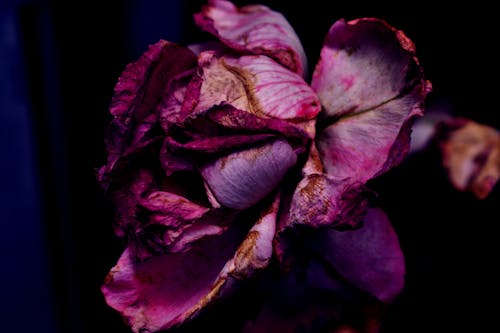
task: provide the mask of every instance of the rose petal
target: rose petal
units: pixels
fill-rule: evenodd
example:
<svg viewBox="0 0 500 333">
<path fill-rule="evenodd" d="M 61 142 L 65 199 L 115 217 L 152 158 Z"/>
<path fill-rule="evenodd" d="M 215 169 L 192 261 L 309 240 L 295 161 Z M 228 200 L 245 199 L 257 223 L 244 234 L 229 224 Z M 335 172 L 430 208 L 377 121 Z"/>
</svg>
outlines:
<svg viewBox="0 0 500 333">
<path fill-rule="evenodd" d="M 247 321 L 242 332 L 246 333 L 275 332 L 344 332 L 335 330 L 350 324 L 360 328 L 367 328 L 380 318 L 376 312 L 383 304 L 372 299 L 361 293 L 347 283 L 319 260 L 308 257 L 308 261 L 303 261 L 287 274 L 281 275 L 276 274 L 267 276 L 262 280 L 258 290 L 263 294 L 263 303 L 257 314 Z M 361 332 L 377 332 L 377 330 L 363 330 Z"/>
<path fill-rule="evenodd" d="M 202 29 L 212 34 L 229 47 L 235 50 L 267 55 L 274 59 L 286 67 L 302 76 L 306 76 L 307 68 L 307 60 L 301 44 L 295 32 L 282 14 L 271 10 L 267 6 L 255 5 L 238 8 L 229 1 L 210 0 L 208 5 L 203 7 L 201 12 L 194 15 L 195 22 Z"/>
<path fill-rule="evenodd" d="M 389 102 L 369 112 L 362 113 L 355 116 L 342 118 L 322 131 L 317 137 L 317 144 L 326 172 L 340 178 L 350 178 L 359 182 L 364 183 L 370 179 L 381 174 L 401 162 L 408 152 L 412 119 L 415 114 L 421 114 L 421 100 L 419 96 L 409 95 Z"/>
<path fill-rule="evenodd" d="M 325 39 L 320 60 L 316 66 L 311 85 L 318 94 L 327 116 L 334 116 L 338 117 L 345 114 L 357 113 L 374 108 L 382 104 L 406 94 L 416 86 L 426 84 L 422 77 L 422 71 L 415 56 L 415 47 L 409 38 L 405 36 L 403 32 L 395 29 L 382 20 L 370 18 L 366 18 L 346 22 L 342 20 L 337 21 L 331 28 Z"/>
<path fill-rule="evenodd" d="M 237 209 L 245 209 L 255 204 L 269 194 L 279 183 L 287 171 L 296 163 L 297 157 L 290 145 L 283 140 L 277 140 L 272 143 L 264 145 L 260 147 L 248 149 L 233 153 L 206 165 L 201 169 L 201 173 L 211 190 L 219 202 L 224 206 Z"/>
<path fill-rule="evenodd" d="M 313 119 L 320 110 L 320 105 L 315 93 L 300 76 L 284 68 L 268 57 L 255 55 L 236 57 L 225 56 L 218 59 L 213 52 L 203 52 L 198 59 L 203 74 L 194 77 L 191 85 L 192 95 L 191 99 L 198 100 L 193 113 L 200 113 L 222 103 L 232 104 L 237 109 L 248 111 L 258 116 L 285 119 Z M 199 86 L 199 95 L 194 93 Z M 189 105 L 195 105 L 191 101 Z"/>
<path fill-rule="evenodd" d="M 205 307 L 224 296 L 226 292 L 237 286 L 239 280 L 250 277 L 257 271 L 267 266 L 272 256 L 272 244 L 275 228 L 279 199 L 275 199 L 261 215 L 246 235 L 240 222 L 216 238 L 206 238 L 196 243 L 187 252 L 168 254 L 153 257 L 141 263 L 133 261 L 130 248 L 124 252 L 116 265 L 111 271 L 102 287 L 102 291 L 108 304 L 122 314 L 134 332 L 152 332 L 178 325 L 195 315 Z M 240 218 L 246 219 L 242 225 L 248 224 L 249 217 L 241 214 Z"/>
<path fill-rule="evenodd" d="M 450 118 L 450 119 L 439 123 L 437 127 L 437 135 L 440 148 L 442 152 L 443 165 L 448 171 L 449 178 L 451 182 L 458 190 L 465 191 L 471 191 L 477 198 L 482 199 L 486 198 L 493 189 L 500 178 L 500 133 L 496 130 L 488 126 L 482 125 L 470 120 L 463 118 Z"/>
<path fill-rule="evenodd" d="M 162 191 L 155 191 L 140 200 L 140 215 L 141 224 L 135 231 L 137 238 L 135 243 L 134 252 L 141 261 L 155 253 L 162 253 L 186 250 L 185 246 L 172 249 L 172 244 L 183 238 L 185 230 L 195 224 L 199 224 L 199 220 L 206 216 L 210 209 L 196 204 L 181 196 L 175 194 Z M 209 223 L 205 231 L 205 235 L 211 235 L 224 231 L 219 227 L 215 231 Z M 202 237 L 201 230 L 197 230 L 197 239 Z"/>
<path fill-rule="evenodd" d="M 226 265 L 225 270 L 232 276 L 238 279 L 250 278 L 255 272 L 268 266 L 273 254 L 273 241 L 275 233 L 277 215 L 280 201 L 280 197 L 278 194 L 268 208 L 264 210 L 260 217 L 251 229 L 242 243 L 239 247 L 233 259 Z"/>
<path fill-rule="evenodd" d="M 127 178 L 119 178 L 117 182 L 120 186 L 111 188 L 111 196 L 115 209 L 115 225 L 114 232 L 120 237 L 125 236 L 128 231 L 136 229 L 140 222 L 137 219 L 139 204 L 143 195 L 156 188 L 156 182 L 153 174 L 150 170 L 144 169 L 140 169 L 127 174 Z"/>
<path fill-rule="evenodd" d="M 378 19 L 359 19 L 347 23 L 342 20 L 334 24 L 326 38 L 319 63 L 315 70 L 312 86 L 317 92 L 325 111 L 318 122 L 319 128 L 324 130 L 318 133 L 318 147 L 327 173 L 340 178 L 349 177 L 363 183 L 389 169 L 400 162 L 408 152 L 411 126 L 414 117 L 422 115 L 425 96 L 431 90 L 430 83 L 424 80 L 423 73 L 415 56 L 414 46 L 404 34 Z"/>
<path fill-rule="evenodd" d="M 129 249 L 125 250 L 117 264 L 109 273 L 102 287 L 102 291 L 108 304 L 121 313 L 134 332 L 152 332 L 178 325 L 198 312 L 221 295 L 225 280 L 218 277 L 225 264 L 231 258 L 242 238 L 241 231 L 233 229 L 216 238 L 206 239 L 194 246 L 190 251 L 183 253 L 167 254 L 153 257 L 141 263 L 134 261 Z"/>
<path fill-rule="evenodd" d="M 237 131 L 249 131 L 259 133 L 273 133 L 281 136 L 289 141 L 300 140 L 301 145 L 305 145 L 308 140 L 314 137 L 313 135 L 297 124 L 280 119 L 260 117 L 250 113 L 235 108 L 227 103 L 213 108 L 206 113 L 206 115 L 209 119 L 225 128 Z"/>
<path fill-rule="evenodd" d="M 185 119 L 189 114 L 184 113 L 182 107 L 189 84 L 195 72 L 194 70 L 189 70 L 180 74 L 171 80 L 170 85 L 162 97 L 158 106 L 157 112 L 160 123 L 164 131 L 168 133 L 171 127 L 185 120 Z"/>
<path fill-rule="evenodd" d="M 233 149 L 247 146 L 268 141 L 276 137 L 270 134 L 257 134 L 253 135 L 230 135 L 213 137 L 191 141 L 184 144 L 179 143 L 168 137 L 167 142 L 169 146 L 169 150 L 175 154 L 200 153 L 210 154 L 222 152 Z"/>
<path fill-rule="evenodd" d="M 350 228 L 357 227 L 363 221 L 366 211 L 368 202 L 365 190 L 361 183 L 353 183 L 349 180 L 335 180 L 323 174 L 311 174 L 302 179 L 296 189 L 292 201 L 286 227 L 302 224 L 314 227 L 327 226 L 338 228 Z"/>
<path fill-rule="evenodd" d="M 357 230 L 341 231 L 330 229 L 318 230 L 315 237 L 311 240 L 310 245 L 314 252 L 325 258 L 336 271 L 355 286 L 385 302 L 390 302 L 401 292 L 404 286 L 405 265 L 404 258 L 397 236 L 383 210 L 373 208 L 368 210 L 363 227 Z"/>
<path fill-rule="evenodd" d="M 98 178 L 106 188 L 109 184 L 109 175 L 118 160 L 122 157 L 132 153 L 154 141 L 161 135 L 161 131 L 155 132 L 156 116 L 156 109 L 162 95 L 174 77 L 196 66 L 196 58 L 190 50 L 170 42 L 161 40 L 149 48 L 137 61 L 127 66 L 116 84 L 113 98 L 111 102 L 110 111 L 113 117 L 106 136 L 106 145 L 108 153 L 108 163 L 98 171 Z"/>
</svg>

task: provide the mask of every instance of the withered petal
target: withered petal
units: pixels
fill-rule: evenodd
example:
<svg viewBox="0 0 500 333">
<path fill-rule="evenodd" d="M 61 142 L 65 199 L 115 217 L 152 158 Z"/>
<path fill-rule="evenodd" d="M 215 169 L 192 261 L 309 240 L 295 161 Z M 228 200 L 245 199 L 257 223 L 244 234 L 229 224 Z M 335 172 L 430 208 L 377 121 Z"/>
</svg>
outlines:
<svg viewBox="0 0 500 333">
<path fill-rule="evenodd" d="M 237 57 L 227 55 L 218 58 L 214 52 L 202 52 L 199 57 L 199 65 L 203 73 L 194 77 L 190 88 L 192 96 L 184 107 L 194 107 L 193 114 L 202 112 L 222 103 L 230 104 L 237 108 L 259 116 L 283 119 L 312 119 L 320 112 L 320 103 L 315 93 L 300 76 L 288 70 L 265 55 L 248 55 Z M 195 89 L 199 89 L 197 94 Z"/>
<path fill-rule="evenodd" d="M 136 262 L 133 255 L 129 249 L 125 250 L 115 267 L 111 269 L 101 289 L 109 306 L 120 312 L 135 333 L 154 332 L 176 326 L 197 314 L 200 310 L 220 297 L 225 286 L 226 276 L 219 276 L 227 261 L 231 259 L 242 239 L 241 231 L 234 228 L 224 233 L 219 237 L 206 239 L 198 243 L 186 252 L 160 255 L 152 257 L 143 262 Z"/>
<path fill-rule="evenodd" d="M 314 227 L 328 226 L 333 228 L 342 229 L 346 229 L 358 227 L 362 222 L 366 213 L 368 202 L 368 192 L 361 183 L 352 182 L 350 179 L 337 180 L 325 174 L 310 174 L 303 178 L 298 184 L 293 196 L 286 225 L 281 228 L 286 228 L 297 225 L 304 225 Z"/>
<path fill-rule="evenodd" d="M 413 43 L 400 31 L 395 29 L 382 20 L 370 18 L 348 21 L 340 20 L 332 26 L 326 38 L 321 54 L 321 59 L 317 66 L 313 77 L 312 86 L 318 94 L 324 109 L 318 120 L 319 131 L 317 141 L 318 147 L 327 173 L 339 178 L 350 177 L 363 183 L 396 165 L 406 156 L 409 146 L 410 134 L 413 118 L 423 114 L 423 102 L 431 87 L 430 83 L 424 79 L 423 72 L 416 57 Z"/>
<path fill-rule="evenodd" d="M 283 15 L 262 5 L 252 5 L 238 8 L 229 1 L 215 0 L 210 0 L 208 5 L 204 6 L 201 12 L 194 14 L 195 22 L 200 28 L 214 35 L 223 43 L 234 50 L 267 55 L 286 67 L 302 76 L 306 76 L 307 68 L 307 60 L 301 44 L 295 32 Z"/>
<path fill-rule="evenodd" d="M 130 249 L 125 250 L 117 264 L 110 272 L 101 288 L 108 305 L 119 311 L 135 333 L 153 332 L 174 327 L 195 316 L 206 307 L 224 296 L 238 285 L 238 281 L 248 278 L 268 265 L 272 256 L 272 241 L 274 234 L 279 201 L 277 196 L 262 213 L 248 233 L 240 225 L 235 224 L 217 238 L 206 238 L 193 245 L 187 252 L 166 254 L 152 257 L 143 262 L 134 261 Z"/>
<path fill-rule="evenodd" d="M 405 262 L 398 238 L 386 214 L 380 208 L 370 208 L 366 216 L 363 227 L 356 230 L 340 231 L 328 228 L 319 230 L 310 241 L 310 246 L 317 255 L 322 257 L 343 277 L 358 288 L 373 295 L 383 302 L 391 302 L 398 296 L 404 287 L 405 267 Z"/>
<path fill-rule="evenodd" d="M 162 95 L 169 86 L 172 80 L 179 74 L 196 67 L 196 57 L 189 49 L 167 41 L 161 40 L 154 44 L 135 62 L 128 65 L 118 80 L 110 106 L 110 113 L 114 117 L 108 128 L 105 141 L 108 154 L 108 163 L 98 170 L 98 179 L 106 189 L 109 184 L 110 174 L 118 160 L 124 156 L 133 153 L 161 137 L 162 133 L 155 130 L 156 125 L 160 128 L 156 117 L 157 107 Z"/>
</svg>

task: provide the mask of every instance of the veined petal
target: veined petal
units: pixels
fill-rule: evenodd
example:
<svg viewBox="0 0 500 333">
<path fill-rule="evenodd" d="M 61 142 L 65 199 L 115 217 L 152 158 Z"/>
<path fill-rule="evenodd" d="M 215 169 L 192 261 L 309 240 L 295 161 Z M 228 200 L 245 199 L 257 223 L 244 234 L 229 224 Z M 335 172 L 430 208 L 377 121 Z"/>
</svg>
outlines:
<svg viewBox="0 0 500 333">
<path fill-rule="evenodd" d="M 373 208 L 368 210 L 363 227 L 356 230 L 339 231 L 332 229 L 323 229 L 318 231 L 310 243 L 311 248 L 320 256 L 327 260 L 338 273 L 358 288 L 371 294 L 383 302 L 389 302 L 395 299 L 404 287 L 405 264 L 404 259 L 397 236 L 386 214 L 380 209 Z"/>
<path fill-rule="evenodd" d="M 296 163 L 297 157 L 291 146 L 285 140 L 277 140 L 272 143 L 266 144 L 262 146 L 248 149 L 233 153 L 218 159 L 213 162 L 206 165 L 201 168 L 201 173 L 207 184 L 219 203 L 226 207 L 238 209 L 245 209 L 255 204 L 269 194 L 279 183 L 287 171 Z"/>
<path fill-rule="evenodd" d="M 266 56 L 260 55 L 251 55 L 238 57 L 224 56 L 219 58 L 213 53 L 205 52 L 200 55 L 199 59 L 202 74 L 194 78 L 191 86 L 199 88 L 198 102 L 194 107 L 194 113 L 200 113 L 222 103 L 230 104 L 237 108 L 254 114 L 258 116 L 285 119 L 312 119 L 320 112 L 320 103 L 315 93 L 300 76 L 288 70 Z"/>
<path fill-rule="evenodd" d="M 423 115 L 423 103 L 426 95 L 431 89 L 430 83 L 424 79 L 423 72 L 415 55 L 415 49 L 412 43 L 404 34 L 378 19 L 358 19 L 347 23 L 342 20 L 335 23 L 326 37 L 320 60 L 314 74 L 312 86 L 318 94 L 325 112 L 319 116 L 318 125 L 319 130 L 317 144 L 327 173 L 340 178 L 349 177 L 363 183 L 396 165 L 406 156 L 409 146 L 410 134 L 413 117 Z"/>
<path fill-rule="evenodd" d="M 274 59 L 286 67 L 302 76 L 306 76 L 307 68 L 307 60 L 301 44 L 295 32 L 283 15 L 261 5 L 252 5 L 238 8 L 229 1 L 215 0 L 210 0 L 208 5 L 203 7 L 201 12 L 194 15 L 195 22 L 202 29 L 212 34 L 229 47 L 235 50 L 267 55 Z"/>
<path fill-rule="evenodd" d="M 412 121 L 412 117 L 422 112 L 422 101 L 419 94 L 409 95 L 386 103 L 371 111 L 341 118 L 336 122 L 321 131 L 317 138 L 317 144 L 326 172 L 331 175 L 341 178 L 352 178 L 359 182 L 364 183 L 368 180 L 383 173 L 394 166 L 400 163 L 409 151 L 409 144 Z"/>
</svg>

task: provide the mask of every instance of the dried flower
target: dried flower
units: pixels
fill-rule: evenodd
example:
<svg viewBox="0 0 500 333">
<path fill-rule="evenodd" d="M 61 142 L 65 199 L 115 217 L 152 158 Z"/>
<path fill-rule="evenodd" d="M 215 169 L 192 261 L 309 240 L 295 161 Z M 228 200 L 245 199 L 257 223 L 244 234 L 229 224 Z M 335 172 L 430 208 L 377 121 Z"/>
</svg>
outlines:
<svg viewBox="0 0 500 333">
<path fill-rule="evenodd" d="M 387 302 L 395 298 L 403 287 L 405 267 L 397 237 L 384 213 L 369 206 L 366 182 L 400 163 L 409 149 L 409 137 L 413 118 L 422 114 L 424 98 L 430 90 L 430 83 L 424 79 L 412 42 L 402 33 L 381 20 L 372 18 L 336 22 L 328 33 L 310 85 L 305 81 L 307 66 L 304 51 L 293 29 L 282 15 L 264 6 L 255 5 L 238 8 L 228 1 L 213 0 L 194 16 L 197 25 L 218 38 L 219 42 L 186 47 L 162 40 L 155 44 L 137 61 L 127 66 L 116 86 L 110 110 L 113 117 L 106 139 L 109 160 L 98 172 L 98 179 L 114 200 L 116 211 L 116 233 L 127 238 L 129 245 L 107 277 L 102 289 L 108 304 L 120 312 L 135 332 L 151 332 L 179 325 L 238 285 L 238 281 L 249 278 L 275 262 L 293 271 L 295 251 L 289 245 L 300 236 L 302 228 L 319 231 L 303 236 L 304 244 L 328 266 L 359 289 Z"/>
</svg>

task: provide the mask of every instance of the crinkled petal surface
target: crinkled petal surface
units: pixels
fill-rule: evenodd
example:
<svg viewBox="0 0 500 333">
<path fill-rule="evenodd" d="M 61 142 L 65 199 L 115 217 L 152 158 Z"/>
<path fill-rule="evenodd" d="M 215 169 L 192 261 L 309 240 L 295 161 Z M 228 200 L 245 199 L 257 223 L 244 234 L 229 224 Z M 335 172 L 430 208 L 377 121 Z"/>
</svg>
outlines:
<svg viewBox="0 0 500 333">
<path fill-rule="evenodd" d="M 323 229 L 318 231 L 310 243 L 311 248 L 320 256 L 324 257 L 338 273 L 358 288 L 371 294 L 383 302 L 390 302 L 398 296 L 404 286 L 405 264 L 404 257 L 396 234 L 386 214 L 378 208 L 370 208 L 367 214 L 362 228 L 355 230 L 339 231 L 331 229 Z"/>
<path fill-rule="evenodd" d="M 411 41 L 400 31 L 393 28 L 382 20 L 367 18 L 347 22 L 340 20 L 333 25 L 325 40 L 320 59 L 313 76 L 312 87 L 317 92 L 324 110 L 318 121 L 318 126 L 321 130 L 318 134 L 317 144 L 327 173 L 339 178 L 350 177 L 362 182 L 382 173 L 401 161 L 408 151 L 412 118 L 423 113 L 423 101 L 431 88 L 430 83 L 423 78 L 423 74 L 415 54 L 415 49 Z"/>
<path fill-rule="evenodd" d="M 327 226 L 343 229 L 357 227 L 363 220 L 367 208 L 368 202 L 365 190 L 363 185 L 359 183 L 352 183 L 349 179 L 337 180 L 331 178 L 324 174 L 312 174 L 303 178 L 297 187 L 293 196 L 286 227 L 303 224 L 314 227 Z"/>
<path fill-rule="evenodd" d="M 262 146 L 244 150 L 230 154 L 204 166 L 201 170 L 202 175 L 212 192 L 220 203 L 224 206 L 237 209 L 243 209 L 251 207 L 270 193 L 279 183 L 287 171 L 296 163 L 297 157 L 291 146 L 285 140 L 277 140 L 272 143 L 266 144 Z"/>
<path fill-rule="evenodd" d="M 244 51 L 256 54 L 263 54 L 269 56 L 292 71 L 304 77 L 307 71 L 307 60 L 301 44 L 295 32 L 282 14 L 271 10 L 267 6 L 253 5 L 238 8 L 229 1 L 211 0 L 208 5 L 203 7 L 202 11 L 194 16 L 195 21 L 200 28 L 214 35 L 230 48 L 240 51 Z"/>
<path fill-rule="evenodd" d="M 233 288 L 238 280 L 248 277 L 267 266 L 272 256 L 272 241 L 274 234 L 277 210 L 279 201 L 275 200 L 260 216 L 245 237 L 244 227 L 234 226 L 218 237 L 206 239 L 199 242 L 188 251 L 183 253 L 174 253 L 155 256 L 143 262 L 135 262 L 129 248 L 124 252 L 115 267 L 111 270 L 102 286 L 102 290 L 108 304 L 121 313 L 134 332 L 153 332 L 179 325 L 224 295 Z"/>
<path fill-rule="evenodd" d="M 438 140 L 442 153 L 443 165 L 448 171 L 449 178 L 452 184 L 460 191 L 470 191 L 478 198 L 482 199 L 486 198 L 500 178 L 500 133 L 495 129 L 464 118 L 451 118 L 438 124 Z"/>
<path fill-rule="evenodd" d="M 165 41 L 161 40 L 154 44 L 135 62 L 128 65 L 119 79 L 115 87 L 114 94 L 110 107 L 110 112 L 113 118 L 106 135 L 106 145 L 108 152 L 108 163 L 98 171 L 98 178 L 106 188 L 109 182 L 109 174 L 114 167 L 119 158 L 130 154 L 159 138 L 153 129 L 157 123 L 156 109 L 162 95 L 169 86 L 170 82 L 178 75 L 195 67 L 196 63 L 196 56 L 187 48 Z"/>
<path fill-rule="evenodd" d="M 239 109 L 244 110 L 259 116 L 286 119 L 312 119 L 320 112 L 320 103 L 315 93 L 300 76 L 288 70 L 265 55 L 250 55 L 238 57 L 225 56 L 217 58 L 213 52 L 204 52 L 199 57 L 199 62 L 202 69 L 202 74 L 195 76 L 191 82 L 192 90 L 199 86 L 199 94 L 193 94 L 198 100 L 193 113 L 202 112 L 222 103 L 228 103 Z"/>
</svg>

